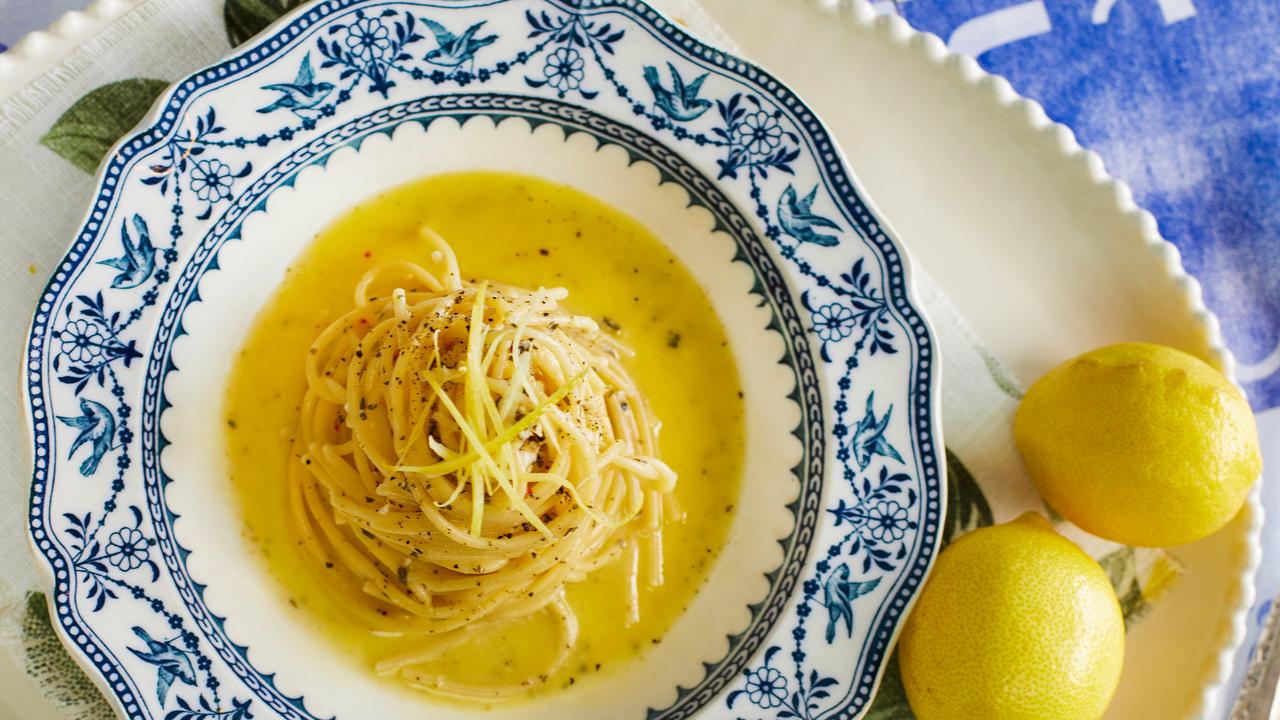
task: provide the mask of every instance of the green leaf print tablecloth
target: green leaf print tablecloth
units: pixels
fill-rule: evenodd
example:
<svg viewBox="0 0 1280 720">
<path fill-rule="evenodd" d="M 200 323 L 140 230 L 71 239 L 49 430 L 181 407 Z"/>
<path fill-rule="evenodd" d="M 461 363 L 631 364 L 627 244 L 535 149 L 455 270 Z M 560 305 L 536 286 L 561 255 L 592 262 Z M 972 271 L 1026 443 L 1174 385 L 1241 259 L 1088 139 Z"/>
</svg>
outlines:
<svg viewBox="0 0 1280 720">
<path fill-rule="evenodd" d="M 111 145 L 143 117 L 153 101 L 170 82 L 220 57 L 301 2 L 284 0 L 142 0 L 51 70 L 8 97 L 0 97 L 0 216 L 10 233 L 0 247 L 0 282 L 13 291 L 0 296 L 0 310 L 20 320 L 0 332 L 0 357 L 19 358 L 26 324 L 46 275 L 64 253 L 92 189 L 92 174 Z M 1048 513 L 1031 486 L 1014 449 L 1010 426 L 1022 389 L 981 344 L 935 284 L 917 266 L 916 283 L 943 350 L 943 405 L 950 494 L 945 535 L 947 541 L 975 528 L 1010 519 L 1029 509 Z M 24 463 L 12 463 L 0 473 L 0 713 L 36 720 L 56 717 L 99 720 L 112 717 L 110 708 L 56 640 L 27 548 L 24 517 L 29 477 Z M 1128 623 L 1136 622 L 1178 575 L 1178 568 L 1164 552 L 1119 547 L 1060 524 L 1059 528 L 1101 562 L 1116 588 Z M 734 45 L 693 0 L 663 0 L 652 3 L 712 42 L 730 49 Z M 26 456 L 16 383 L 3 384 L 7 412 L 0 414 L 0 442 L 12 459 Z M 878 720 L 910 718 L 894 659 L 869 717 Z"/>
</svg>

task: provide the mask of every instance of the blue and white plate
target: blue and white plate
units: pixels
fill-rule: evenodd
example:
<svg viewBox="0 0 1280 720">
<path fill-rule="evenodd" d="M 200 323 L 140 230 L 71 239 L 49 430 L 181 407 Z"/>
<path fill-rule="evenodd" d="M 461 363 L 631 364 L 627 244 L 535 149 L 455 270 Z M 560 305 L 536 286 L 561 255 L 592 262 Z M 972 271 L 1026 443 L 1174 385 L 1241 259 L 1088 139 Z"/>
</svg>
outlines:
<svg viewBox="0 0 1280 720">
<path fill-rule="evenodd" d="M 125 717 L 171 720 L 270 718 L 639 718 L 853 718 L 867 709 L 900 627 L 937 551 L 944 499 L 936 346 L 911 290 L 907 258 L 861 192 L 825 128 L 791 91 L 755 66 L 702 44 L 641 2 L 333 0 L 297 11 L 235 55 L 171 87 L 139 131 L 123 140 L 105 162 L 85 224 L 39 301 L 23 370 L 34 457 L 29 535 L 51 583 L 55 625 Z M 639 219 L 668 243 L 706 289 L 725 324 L 746 389 L 748 452 L 743 491 L 728 543 L 702 590 L 665 639 L 624 670 L 530 704 L 478 711 L 390 688 L 332 647 L 285 598 L 244 536 L 226 475 L 219 418 L 223 377 L 257 312 L 309 238 L 359 201 L 424 175 L 475 169 L 519 171 L 584 189 Z"/>
</svg>

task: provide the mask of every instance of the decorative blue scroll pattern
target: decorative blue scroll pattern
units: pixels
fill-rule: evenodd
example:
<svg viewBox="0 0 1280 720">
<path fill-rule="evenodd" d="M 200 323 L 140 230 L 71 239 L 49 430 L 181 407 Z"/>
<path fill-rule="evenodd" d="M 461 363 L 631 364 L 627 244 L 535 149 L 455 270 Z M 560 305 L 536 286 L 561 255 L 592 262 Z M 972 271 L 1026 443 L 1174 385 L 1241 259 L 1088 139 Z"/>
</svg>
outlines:
<svg viewBox="0 0 1280 720">
<path fill-rule="evenodd" d="M 86 478 L 102 478 L 103 462 L 113 456 L 116 463 L 99 510 L 80 514 L 64 513 L 61 519 L 71 566 L 90 612 L 101 612 L 107 603 L 124 598 L 147 605 L 154 619 L 154 632 L 172 636 L 158 644 L 146 627 L 134 626 L 140 645 L 128 649 L 141 660 L 157 667 L 157 693 L 161 706 L 174 684 L 195 688 L 197 709 L 185 707 L 187 700 L 178 698 L 178 708 L 165 716 L 165 720 L 205 717 L 232 720 L 250 718 L 248 701 L 232 700 L 232 710 L 220 713 L 219 681 L 196 633 L 187 628 L 183 613 L 172 609 L 150 588 L 160 577 L 160 568 L 151 555 L 157 540 L 148 535 L 139 506 L 118 504 L 133 460 L 129 451 L 135 435 L 131 422 L 133 411 L 116 368 L 127 368 L 142 356 L 136 338 L 126 340 L 170 279 L 170 268 L 178 258 L 177 243 L 183 236 L 181 191 L 174 181 L 173 223 L 169 229 L 171 243 L 159 250 L 152 245 L 148 223 L 139 214 L 120 221 L 121 255 L 97 262 L 118 271 L 107 292 L 120 291 L 133 306 L 126 312 L 111 309 L 104 292 L 78 296 L 62 305 L 62 319 L 50 335 L 55 345 L 50 365 L 59 383 L 73 387 L 78 400 L 79 415 L 57 415 L 57 421 L 75 433 L 66 451 L 69 460 L 81 458 L 76 470 Z"/>
<path fill-rule="evenodd" d="M 893 625 L 931 558 L 937 535 L 936 522 L 922 534 L 922 488 L 931 482 L 930 517 L 936 521 L 941 482 L 931 445 L 899 449 L 889 437 L 908 439 L 912 422 L 928 437 L 930 404 L 927 361 L 908 380 L 915 406 L 899 410 L 898 430 L 893 430 L 895 403 L 878 404 L 871 388 L 857 389 L 857 369 L 871 357 L 894 355 L 905 344 L 928 350 L 928 335 L 917 315 L 910 329 L 888 295 L 891 278 L 902 284 L 900 259 L 863 254 L 830 274 L 831 257 L 852 257 L 848 247 L 863 248 L 879 229 L 864 207 L 859 221 L 838 204 L 829 180 L 796 178 L 796 163 L 809 148 L 817 125 L 803 127 L 773 98 L 727 72 L 673 51 L 663 62 L 627 68 L 632 85 L 614 65 L 630 34 L 660 31 L 670 47 L 701 48 L 645 7 L 626 0 L 608 4 L 555 0 L 521 2 L 524 27 L 515 35 L 469 13 L 410 3 L 348 2 L 350 13 L 333 10 L 293 66 L 276 65 L 252 79 L 260 95 L 253 132 L 242 131 L 215 106 L 173 117 L 177 127 L 152 149 L 140 174 L 127 176 L 164 201 L 168 240 L 154 240 L 161 216 L 122 215 L 100 230 L 119 244 L 95 263 L 112 270 L 106 288 L 64 299 L 55 316 L 50 309 L 65 281 L 61 273 L 52 280 L 31 335 L 33 368 L 47 343 L 51 376 L 74 393 L 78 412 L 56 415 L 56 424 L 44 422 L 38 371 L 29 384 L 37 442 L 32 516 L 40 518 L 53 426 L 62 426 L 63 454 L 84 480 L 84 493 L 100 487 L 106 498 L 91 512 L 65 513 L 56 522 L 82 604 L 69 601 L 57 609 L 64 627 L 77 629 L 71 615 L 99 613 L 116 602 L 146 607 L 148 622 L 132 626 L 128 653 L 151 669 L 124 682 L 87 634 L 72 637 L 103 671 L 128 715 L 150 717 L 134 688 L 151 686 L 164 720 L 252 719 L 255 700 L 222 696 L 213 652 L 179 609 L 153 590 L 169 557 L 154 557 L 168 518 L 146 519 L 139 505 L 119 503 L 130 477 L 137 421 L 119 373 L 143 357 L 151 311 L 168 284 L 187 232 L 228 211 L 258 174 L 251 159 L 259 149 L 319 141 L 340 108 L 355 100 L 386 99 L 401 84 L 429 84 L 437 94 L 515 77 L 533 94 L 586 102 L 611 92 L 640 121 L 676 144 L 714 152 L 716 181 L 743 185 L 763 233 L 806 288 L 800 295 L 818 355 L 839 375 L 829 415 L 842 488 L 824 494 L 833 501 L 816 560 L 788 616 L 790 645 L 772 644 L 722 699 L 726 711 L 799 718 L 854 714 L 864 707 L 886 649 L 878 644 L 869 677 L 840 679 L 808 662 L 816 647 L 839 647 L 856 656 L 867 648 L 854 629 L 869 627 L 868 612 Z M 57 574 L 65 569 L 44 528 L 34 519 L 31 534 Z M 710 697 L 658 714 L 659 718 L 689 717 Z M 912 568 L 890 611 L 884 590 Z M 98 214 L 92 214 L 81 240 L 96 238 Z M 114 188 L 122 163 L 108 164 L 107 186 Z M 880 597 L 879 607 L 860 608 L 860 598 Z M 703 48 L 700 58 L 731 59 Z"/>
</svg>

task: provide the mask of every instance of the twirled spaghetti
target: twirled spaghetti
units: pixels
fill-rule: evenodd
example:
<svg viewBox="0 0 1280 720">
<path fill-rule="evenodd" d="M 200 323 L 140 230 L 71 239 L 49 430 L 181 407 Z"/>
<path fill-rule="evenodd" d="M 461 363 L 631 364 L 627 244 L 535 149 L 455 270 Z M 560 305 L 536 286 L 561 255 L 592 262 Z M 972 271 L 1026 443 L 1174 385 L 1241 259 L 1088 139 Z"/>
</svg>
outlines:
<svg viewBox="0 0 1280 720">
<path fill-rule="evenodd" d="M 369 271 L 355 287 L 355 307 L 323 330 L 311 346 L 306 366 L 307 384 L 290 473 L 290 501 L 298 536 L 327 585 L 345 607 L 376 632 L 422 637 L 413 651 L 380 660 L 376 670 L 432 692 L 475 700 L 499 700 L 538 683 L 562 663 L 575 643 L 577 624 L 563 588 L 613 559 L 624 558 L 630 570 L 631 620 L 636 619 L 639 575 L 651 586 L 661 585 L 663 520 L 679 513 L 671 493 L 677 477 L 657 456 L 657 423 L 621 362 L 627 350 L 592 319 L 567 313 L 559 304 L 568 294 L 562 289 L 529 290 L 493 283 L 463 281 L 453 252 L 440 236 L 423 229 L 430 264 L 388 263 Z M 420 665 L 494 625 L 543 611 L 552 613 L 561 623 L 561 641 L 546 670 L 509 686 L 466 684 L 424 671 Z"/>
</svg>

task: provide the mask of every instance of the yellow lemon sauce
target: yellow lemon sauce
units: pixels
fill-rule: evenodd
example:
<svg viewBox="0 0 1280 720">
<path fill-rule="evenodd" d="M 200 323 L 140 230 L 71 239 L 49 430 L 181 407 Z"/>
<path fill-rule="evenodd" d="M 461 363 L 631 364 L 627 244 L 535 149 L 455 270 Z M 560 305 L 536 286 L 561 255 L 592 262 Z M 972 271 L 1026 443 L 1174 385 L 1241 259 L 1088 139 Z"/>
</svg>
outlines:
<svg viewBox="0 0 1280 720">
<path fill-rule="evenodd" d="M 292 607 L 371 673 L 377 659 L 411 648 L 415 639 L 378 637 L 347 616 L 306 563 L 290 525 L 286 488 L 290 443 L 305 390 L 304 359 L 318 332 L 353 305 L 353 288 L 363 273 L 377 264 L 395 260 L 427 261 L 418 229 L 425 223 L 441 234 L 455 249 L 464 277 L 489 279 L 530 288 L 562 286 L 569 290 L 568 309 L 597 319 L 636 353 L 626 364 L 661 423 L 660 456 L 680 475 L 675 494 L 687 519 L 667 524 L 664 534 L 665 584 L 640 591 L 641 622 L 626 627 L 627 596 L 625 562 L 613 562 L 566 590 L 580 624 L 580 635 L 570 660 L 531 695 L 561 689 L 622 665 L 659 642 L 698 591 L 726 538 L 739 493 L 744 449 L 743 406 L 738 375 L 723 327 L 702 288 L 659 240 L 632 218 L 579 191 L 529 177 L 496 173 L 464 173 L 433 177 L 395 189 L 358 206 L 318 236 L 292 267 L 257 319 L 230 372 L 223 418 L 231 481 L 242 507 L 245 528 Z M 558 636 L 554 620 L 542 613 L 497 628 L 450 651 L 423 668 L 461 681 L 506 684 L 544 667 Z"/>
</svg>

